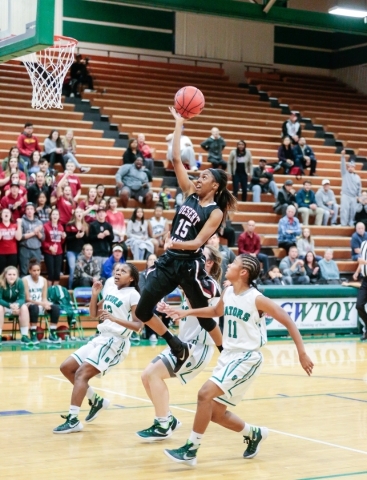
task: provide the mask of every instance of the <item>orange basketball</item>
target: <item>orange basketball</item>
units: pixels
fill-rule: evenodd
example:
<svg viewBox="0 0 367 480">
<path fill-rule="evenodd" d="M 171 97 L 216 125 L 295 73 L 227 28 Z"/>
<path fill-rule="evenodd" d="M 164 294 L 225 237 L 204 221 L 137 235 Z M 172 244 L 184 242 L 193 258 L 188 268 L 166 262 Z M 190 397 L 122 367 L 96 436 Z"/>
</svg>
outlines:
<svg viewBox="0 0 367 480">
<path fill-rule="evenodd" d="M 205 100 L 204 96 L 200 90 L 195 87 L 191 86 L 187 86 L 182 88 L 176 93 L 174 101 L 174 106 L 176 111 L 183 117 L 187 119 L 191 118 L 200 114 L 203 109 L 205 104 Z"/>
</svg>

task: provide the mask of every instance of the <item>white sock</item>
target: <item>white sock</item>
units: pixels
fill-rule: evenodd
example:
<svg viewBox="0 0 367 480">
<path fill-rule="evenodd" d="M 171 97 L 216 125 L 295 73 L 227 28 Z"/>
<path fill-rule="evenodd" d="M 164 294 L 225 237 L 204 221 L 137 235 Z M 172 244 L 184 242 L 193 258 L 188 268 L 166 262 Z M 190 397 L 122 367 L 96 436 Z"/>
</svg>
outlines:
<svg viewBox="0 0 367 480">
<path fill-rule="evenodd" d="M 22 336 L 28 336 L 28 327 L 20 327 L 20 331 Z"/>
<path fill-rule="evenodd" d="M 165 429 L 168 429 L 169 427 L 169 422 L 170 420 L 168 416 L 164 417 L 155 417 L 155 419 L 159 422 L 161 427 Z"/>
<path fill-rule="evenodd" d="M 88 387 L 88 389 L 86 395 L 89 400 L 94 401 L 95 397 L 95 393 L 92 387 Z"/>
<path fill-rule="evenodd" d="M 251 425 L 250 425 L 246 423 L 243 429 L 240 433 L 240 435 L 245 436 L 249 436 L 251 428 Z"/>
<path fill-rule="evenodd" d="M 192 431 L 189 438 L 189 441 L 195 445 L 195 446 L 199 446 L 201 443 L 201 439 L 203 438 L 203 434 L 199 434 L 193 431 Z"/>
<path fill-rule="evenodd" d="M 73 417 L 77 417 L 79 413 L 80 409 L 80 407 L 72 405 L 70 405 L 69 412 L 69 414 Z"/>
<path fill-rule="evenodd" d="M 56 324 L 51 324 L 50 326 L 50 330 L 56 330 Z"/>
<path fill-rule="evenodd" d="M 31 324 L 30 329 L 31 330 L 36 330 L 37 329 L 37 325 L 35 325 Z"/>
<path fill-rule="evenodd" d="M 167 416 L 170 417 L 168 418 L 173 417 L 173 415 L 171 411 L 169 409 Z"/>
</svg>

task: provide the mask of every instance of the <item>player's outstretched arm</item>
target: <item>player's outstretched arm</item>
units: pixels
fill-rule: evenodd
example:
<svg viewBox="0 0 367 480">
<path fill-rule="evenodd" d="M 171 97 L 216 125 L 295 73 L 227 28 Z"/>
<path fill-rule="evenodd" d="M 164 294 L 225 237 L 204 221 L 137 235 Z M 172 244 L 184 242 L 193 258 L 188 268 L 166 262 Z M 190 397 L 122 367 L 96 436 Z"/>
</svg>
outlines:
<svg viewBox="0 0 367 480">
<path fill-rule="evenodd" d="M 165 304 L 165 309 L 163 306 L 161 312 L 165 313 L 174 320 L 178 320 L 188 316 L 191 316 L 203 318 L 208 318 L 219 317 L 223 315 L 224 311 L 224 306 L 222 296 L 215 306 L 210 306 L 198 309 L 193 309 L 183 310 L 174 308 L 169 305 Z"/>
<path fill-rule="evenodd" d="M 295 324 L 287 313 L 279 306 L 274 302 L 268 298 L 261 295 L 256 298 L 256 307 L 261 311 L 265 312 L 270 315 L 276 320 L 280 323 L 286 327 L 296 346 L 298 353 L 300 362 L 302 367 L 308 375 L 311 375 L 314 365 L 313 363 L 306 353 L 303 341 L 298 329 Z"/>
<path fill-rule="evenodd" d="M 98 296 L 101 291 L 102 291 L 103 287 L 102 283 L 99 281 L 93 283 L 92 290 L 92 295 L 89 308 L 89 312 L 91 317 L 97 318 L 98 316 Z"/>
<path fill-rule="evenodd" d="M 185 120 L 181 115 L 177 113 L 174 107 L 169 107 L 169 109 L 175 119 L 176 122 L 173 136 L 172 151 L 173 164 L 177 179 L 179 185 L 185 195 L 189 195 L 195 192 L 195 187 L 192 181 L 190 181 L 189 177 L 181 159 L 181 150 L 180 146 L 182 129 Z"/>
</svg>

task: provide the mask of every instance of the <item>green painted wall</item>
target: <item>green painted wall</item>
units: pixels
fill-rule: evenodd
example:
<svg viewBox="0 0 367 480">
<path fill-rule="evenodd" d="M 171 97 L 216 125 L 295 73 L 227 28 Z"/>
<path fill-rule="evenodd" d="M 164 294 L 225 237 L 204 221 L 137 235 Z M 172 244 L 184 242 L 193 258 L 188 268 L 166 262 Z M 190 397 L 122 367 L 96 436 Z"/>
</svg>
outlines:
<svg viewBox="0 0 367 480">
<path fill-rule="evenodd" d="M 63 0 L 63 16 L 69 18 L 63 21 L 63 34 L 77 39 L 78 41 L 127 47 L 171 52 L 173 49 L 175 16 L 174 12 L 114 4 L 91 2 L 80 0 Z M 151 29 L 158 29 L 167 30 L 167 32 L 158 32 Z M 100 25 L 92 22 L 104 22 L 108 25 Z M 128 24 L 135 28 L 127 28 Z M 121 23 L 121 27 L 115 25 Z"/>
</svg>

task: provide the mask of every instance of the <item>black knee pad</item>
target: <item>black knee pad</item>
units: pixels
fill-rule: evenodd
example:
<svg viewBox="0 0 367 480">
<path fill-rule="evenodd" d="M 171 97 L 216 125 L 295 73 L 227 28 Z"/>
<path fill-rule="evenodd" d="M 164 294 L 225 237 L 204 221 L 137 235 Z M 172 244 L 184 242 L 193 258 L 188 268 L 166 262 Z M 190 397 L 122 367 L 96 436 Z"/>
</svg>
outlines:
<svg viewBox="0 0 367 480">
<path fill-rule="evenodd" d="M 198 318 L 198 321 L 200 325 L 205 331 L 210 332 L 217 326 L 217 324 L 215 320 L 211 318 L 210 319 L 208 318 L 202 319 Z"/>
<path fill-rule="evenodd" d="M 153 312 L 146 308 L 145 306 L 138 304 L 137 308 L 136 309 L 135 314 L 138 319 L 144 323 L 148 322 L 152 317 L 153 316 Z"/>
</svg>

